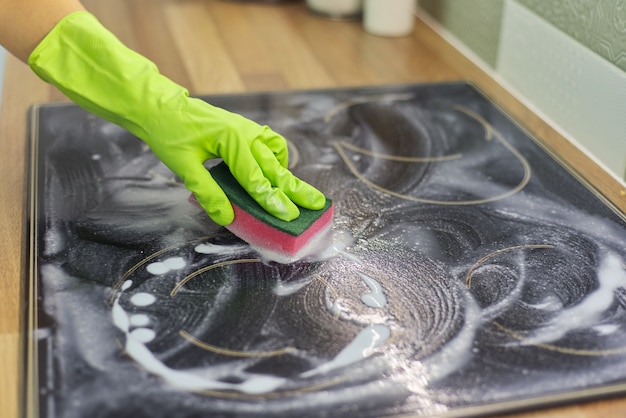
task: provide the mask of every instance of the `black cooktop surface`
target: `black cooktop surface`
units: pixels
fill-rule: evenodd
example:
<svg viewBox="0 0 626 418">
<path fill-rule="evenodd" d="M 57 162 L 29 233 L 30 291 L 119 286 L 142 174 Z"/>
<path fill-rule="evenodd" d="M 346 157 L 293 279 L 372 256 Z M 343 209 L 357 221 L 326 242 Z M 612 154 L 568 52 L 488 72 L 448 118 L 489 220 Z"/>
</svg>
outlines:
<svg viewBox="0 0 626 418">
<path fill-rule="evenodd" d="M 626 222 L 623 216 L 540 147 L 529 135 L 470 84 L 428 84 L 202 97 L 208 101 L 270 126 L 290 140 L 290 167 L 296 175 L 318 187 L 336 203 L 332 241 L 317 257 L 288 265 L 262 261 L 247 245 L 216 224 L 187 199 L 189 193 L 138 138 L 72 105 L 42 105 L 31 110 L 31 135 L 26 374 L 28 413 L 38 417 L 194 417 L 325 416 L 472 415 L 626 393 Z"/>
</svg>

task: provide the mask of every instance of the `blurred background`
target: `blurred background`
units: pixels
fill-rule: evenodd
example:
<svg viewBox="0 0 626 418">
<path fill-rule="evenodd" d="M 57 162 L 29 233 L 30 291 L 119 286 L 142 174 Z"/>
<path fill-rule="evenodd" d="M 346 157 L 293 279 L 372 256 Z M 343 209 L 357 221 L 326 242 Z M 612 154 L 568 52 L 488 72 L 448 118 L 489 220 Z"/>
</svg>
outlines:
<svg viewBox="0 0 626 418">
<path fill-rule="evenodd" d="M 607 170 L 622 181 L 626 180 L 626 120 L 623 116 L 626 112 L 626 0 L 419 0 L 418 14 L 465 54 L 489 72 L 537 113 L 597 159 Z"/>
</svg>

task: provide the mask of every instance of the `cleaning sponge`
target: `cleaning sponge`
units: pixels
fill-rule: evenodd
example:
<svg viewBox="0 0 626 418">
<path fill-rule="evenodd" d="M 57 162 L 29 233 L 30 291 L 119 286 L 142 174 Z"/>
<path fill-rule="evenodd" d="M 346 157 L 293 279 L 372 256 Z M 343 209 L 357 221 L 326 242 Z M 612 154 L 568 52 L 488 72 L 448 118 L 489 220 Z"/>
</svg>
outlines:
<svg viewBox="0 0 626 418">
<path fill-rule="evenodd" d="M 299 217 L 289 222 L 278 219 L 266 211 L 254 201 L 232 175 L 227 165 L 222 162 L 209 170 L 212 176 L 224 191 L 231 202 L 234 210 L 234 221 L 226 227 L 231 232 L 248 243 L 266 259 L 283 263 L 291 263 L 309 255 L 327 234 L 332 225 L 334 207 L 331 200 L 327 199 L 324 207 L 318 211 L 299 207 L 300 213 Z"/>
</svg>

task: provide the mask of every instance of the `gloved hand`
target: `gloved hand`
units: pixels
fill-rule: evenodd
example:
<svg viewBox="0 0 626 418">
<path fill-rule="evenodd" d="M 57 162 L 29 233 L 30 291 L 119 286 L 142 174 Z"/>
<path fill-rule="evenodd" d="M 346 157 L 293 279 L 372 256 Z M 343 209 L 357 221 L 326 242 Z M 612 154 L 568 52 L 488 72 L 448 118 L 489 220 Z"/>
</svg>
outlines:
<svg viewBox="0 0 626 418">
<path fill-rule="evenodd" d="M 270 129 L 241 116 L 213 106 L 199 99 L 189 98 L 187 90 L 160 74 L 155 64 L 127 48 L 89 12 L 74 12 L 62 19 L 33 51 L 29 58 L 29 65 L 40 78 L 54 85 L 75 102 L 87 110 L 126 129 L 147 143 L 159 159 L 180 177 L 212 219 L 221 226 L 231 223 L 234 217 L 233 210 L 226 196 L 203 165 L 207 159 L 222 158 L 238 181 L 261 206 L 276 217 L 288 221 L 298 217 L 299 211 L 295 204 L 316 211 L 325 205 L 325 196 L 313 187 L 294 176 L 287 168 L 287 145 L 284 138 Z"/>
</svg>

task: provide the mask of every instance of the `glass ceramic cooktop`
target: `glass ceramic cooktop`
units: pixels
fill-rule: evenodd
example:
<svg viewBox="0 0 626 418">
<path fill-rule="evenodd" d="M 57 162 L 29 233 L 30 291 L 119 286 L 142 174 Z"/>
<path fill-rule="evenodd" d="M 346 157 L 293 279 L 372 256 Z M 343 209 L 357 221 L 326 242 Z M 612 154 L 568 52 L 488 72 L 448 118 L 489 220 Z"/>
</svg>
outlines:
<svg viewBox="0 0 626 418">
<path fill-rule="evenodd" d="M 626 392 L 626 220 L 572 174 L 470 84 L 452 83 L 215 96 L 202 99 L 271 126 L 290 140 L 290 169 L 335 201 L 335 216 L 331 239 L 317 257 L 286 265 L 262 261 L 248 246 L 217 225 L 188 200 L 189 193 L 138 138 L 72 105 L 42 105 L 31 110 L 30 198 L 26 365 L 26 392 L 31 417 L 196 417 L 329 416 L 470 415 L 527 408 Z"/>
</svg>

